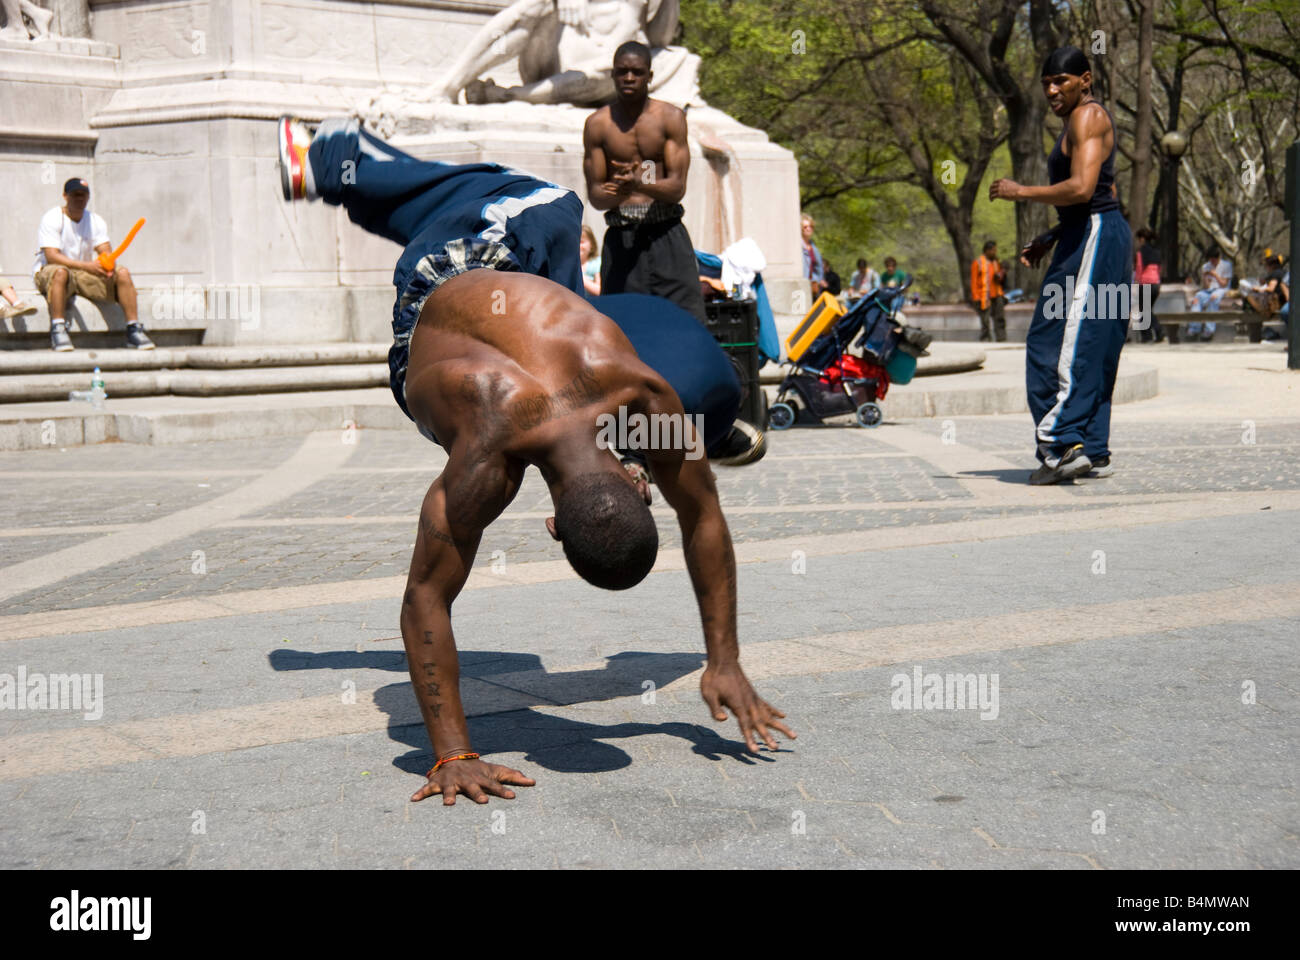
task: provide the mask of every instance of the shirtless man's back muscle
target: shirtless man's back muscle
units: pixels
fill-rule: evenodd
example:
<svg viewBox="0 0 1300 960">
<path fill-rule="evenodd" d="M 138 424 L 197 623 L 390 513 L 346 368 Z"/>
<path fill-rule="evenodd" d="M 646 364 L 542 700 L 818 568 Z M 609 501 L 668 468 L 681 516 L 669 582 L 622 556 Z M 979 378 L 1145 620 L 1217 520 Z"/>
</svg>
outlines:
<svg viewBox="0 0 1300 960">
<path fill-rule="evenodd" d="M 412 414 L 427 424 L 450 452 L 470 438 L 475 446 L 490 444 L 505 455 L 532 457 L 550 445 L 548 425 L 578 417 L 590 424 L 589 436 L 595 440 L 597 415 L 625 406 L 641 409 L 671 391 L 661 376 L 638 360 L 635 350 L 617 325 L 570 291 L 535 275 L 475 270 L 446 283 L 429 298 L 414 334 L 406 395 Z"/>
</svg>

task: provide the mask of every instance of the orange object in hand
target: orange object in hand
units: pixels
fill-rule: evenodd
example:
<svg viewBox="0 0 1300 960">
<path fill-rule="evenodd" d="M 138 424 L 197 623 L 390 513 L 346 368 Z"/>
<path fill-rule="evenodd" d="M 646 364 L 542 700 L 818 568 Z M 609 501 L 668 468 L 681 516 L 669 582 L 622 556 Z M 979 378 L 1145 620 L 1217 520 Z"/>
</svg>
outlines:
<svg viewBox="0 0 1300 960">
<path fill-rule="evenodd" d="M 146 222 L 145 218 L 140 218 L 133 226 L 117 249 L 109 253 L 100 253 L 97 258 L 100 265 L 107 271 L 111 272 L 114 268 L 116 259 L 120 257 L 131 243 L 137 233 Z"/>
</svg>

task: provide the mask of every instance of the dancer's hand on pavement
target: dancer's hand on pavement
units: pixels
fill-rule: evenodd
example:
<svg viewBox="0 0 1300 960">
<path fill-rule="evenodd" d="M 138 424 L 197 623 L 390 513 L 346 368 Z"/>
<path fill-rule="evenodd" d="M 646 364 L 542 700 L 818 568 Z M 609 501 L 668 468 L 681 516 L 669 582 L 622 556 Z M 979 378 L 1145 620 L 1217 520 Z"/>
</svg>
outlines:
<svg viewBox="0 0 1300 960">
<path fill-rule="evenodd" d="M 442 794 L 444 805 L 454 805 L 456 795 L 460 793 L 480 804 L 488 802 L 488 793 L 507 799 L 514 799 L 515 793 L 506 785 L 525 786 L 535 785 L 535 781 L 525 776 L 519 771 L 497 764 L 486 763 L 477 759 L 452 760 L 436 772 L 428 775 L 428 782 L 411 797 L 411 801 L 419 801 L 436 794 Z"/>
<path fill-rule="evenodd" d="M 792 741 L 797 735 L 779 720 L 785 719 L 785 714 L 773 707 L 757 695 L 738 665 L 727 667 L 706 667 L 701 680 L 701 694 L 716 721 L 725 721 L 727 717 L 724 707 L 730 708 L 737 718 L 748 750 L 752 753 L 758 752 L 755 740 L 755 732 L 772 751 L 780 748 L 771 731 L 776 730 Z"/>
</svg>

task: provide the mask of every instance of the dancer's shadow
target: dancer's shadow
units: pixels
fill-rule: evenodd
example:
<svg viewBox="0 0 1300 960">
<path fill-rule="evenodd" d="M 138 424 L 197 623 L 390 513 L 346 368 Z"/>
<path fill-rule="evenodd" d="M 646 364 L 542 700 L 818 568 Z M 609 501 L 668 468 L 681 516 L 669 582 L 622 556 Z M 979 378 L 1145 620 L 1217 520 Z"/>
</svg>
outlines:
<svg viewBox="0 0 1300 960">
<path fill-rule="evenodd" d="M 987 478 L 1023 487 L 1032 471 L 1027 468 L 1001 468 L 987 470 L 965 470 L 955 473 L 934 475 L 939 478 L 949 478 L 957 480 Z"/>
<path fill-rule="evenodd" d="M 633 760 L 624 750 L 602 741 L 652 734 L 668 734 L 691 742 L 693 752 L 715 761 L 725 756 L 749 764 L 771 757 L 749 754 L 743 742 L 725 739 L 711 728 L 684 722 L 634 721 L 605 725 L 537 712 L 526 707 L 568 705 L 643 694 L 645 681 L 653 681 L 655 691 L 699 668 L 703 655 L 624 652 L 608 657 L 603 668 L 548 674 L 537 655 L 494 651 L 460 651 L 461 679 L 474 678 L 529 701 L 516 711 L 471 716 L 467 725 L 476 750 L 482 754 L 523 752 L 527 761 L 557 772 L 604 772 L 628 766 Z M 380 687 L 374 694 L 375 703 L 390 716 L 389 736 L 413 749 L 393 761 L 399 769 L 424 775 L 433 762 L 424 723 L 419 719 L 409 681 Z M 334 651 L 322 653 L 277 649 L 267 656 L 274 670 L 334 669 L 339 670 L 374 669 L 407 672 L 405 651 Z M 462 696 L 467 715 L 489 705 L 481 699 L 496 693 L 476 684 L 462 686 Z M 654 704 L 634 699 L 635 710 L 650 717 L 653 711 L 673 708 L 672 702 L 656 694 Z M 686 709 L 708 711 L 702 700 Z"/>
</svg>

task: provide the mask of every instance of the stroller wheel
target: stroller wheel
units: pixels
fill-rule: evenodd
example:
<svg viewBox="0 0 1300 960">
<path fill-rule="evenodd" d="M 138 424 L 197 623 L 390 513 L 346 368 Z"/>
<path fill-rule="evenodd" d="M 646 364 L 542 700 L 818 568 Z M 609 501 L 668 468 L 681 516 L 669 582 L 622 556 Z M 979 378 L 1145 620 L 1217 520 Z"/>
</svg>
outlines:
<svg viewBox="0 0 1300 960">
<path fill-rule="evenodd" d="M 796 421 L 796 411 L 790 403 L 784 402 L 778 402 L 771 405 L 768 412 L 768 425 L 771 430 L 784 430 L 790 428 Z"/>
<path fill-rule="evenodd" d="M 856 411 L 856 419 L 859 425 L 865 428 L 869 428 L 877 426 L 883 421 L 883 415 L 881 409 L 875 402 L 867 402 L 859 406 Z"/>
</svg>

